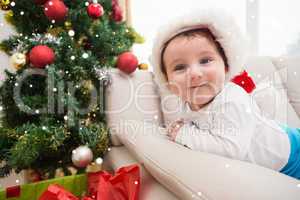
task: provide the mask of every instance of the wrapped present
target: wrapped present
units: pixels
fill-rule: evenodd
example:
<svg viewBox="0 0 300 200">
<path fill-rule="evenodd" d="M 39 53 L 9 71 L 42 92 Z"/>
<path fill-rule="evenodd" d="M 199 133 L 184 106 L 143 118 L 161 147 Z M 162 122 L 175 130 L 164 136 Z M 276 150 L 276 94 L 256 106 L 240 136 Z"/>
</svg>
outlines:
<svg viewBox="0 0 300 200">
<path fill-rule="evenodd" d="M 119 168 L 114 176 L 105 171 L 94 172 L 86 174 L 69 176 L 37 182 L 35 183 L 18 186 L 10 187 L 5 190 L 0 191 L 0 199 L 3 200 L 73 200 L 139 200 L 140 176 L 139 166 L 135 164 Z"/>
<path fill-rule="evenodd" d="M 86 174 L 82 174 L 80 175 L 76 175 L 68 176 L 42 181 L 37 182 L 29 184 L 19 185 L 21 186 L 15 186 L 7 188 L 0 190 L 0 199 L 3 200 L 39 200 L 39 198 L 44 191 L 52 184 L 57 184 L 61 186 L 69 191 L 76 196 L 81 196 L 85 194 L 87 190 L 87 176 Z"/>
</svg>

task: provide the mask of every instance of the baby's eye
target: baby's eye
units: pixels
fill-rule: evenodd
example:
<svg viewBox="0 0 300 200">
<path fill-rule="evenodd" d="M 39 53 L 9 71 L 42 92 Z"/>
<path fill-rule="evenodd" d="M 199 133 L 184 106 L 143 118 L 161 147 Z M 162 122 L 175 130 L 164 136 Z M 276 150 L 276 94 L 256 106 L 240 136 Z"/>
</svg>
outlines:
<svg viewBox="0 0 300 200">
<path fill-rule="evenodd" d="M 210 58 L 202 58 L 204 59 L 200 59 L 199 63 L 200 61 L 200 64 L 206 64 L 212 61 L 212 59 Z"/>
<path fill-rule="evenodd" d="M 180 65 L 176 65 L 174 69 L 174 71 L 182 70 L 186 67 L 185 66 L 184 64 L 178 64 Z"/>
</svg>

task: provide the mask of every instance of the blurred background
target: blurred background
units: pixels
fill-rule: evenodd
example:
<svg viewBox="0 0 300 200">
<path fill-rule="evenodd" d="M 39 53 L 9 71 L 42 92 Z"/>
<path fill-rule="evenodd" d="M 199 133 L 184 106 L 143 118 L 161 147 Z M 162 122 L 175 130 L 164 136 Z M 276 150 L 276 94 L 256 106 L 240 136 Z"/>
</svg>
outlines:
<svg viewBox="0 0 300 200">
<path fill-rule="evenodd" d="M 151 51 L 153 38 L 160 25 L 169 19 L 175 16 L 184 13 L 188 13 L 190 9 L 199 8 L 205 8 L 216 7 L 228 11 L 235 17 L 243 32 L 247 34 L 251 42 L 251 55 L 276 56 L 300 54 L 300 11 L 299 13 L 300 4 L 300 0 L 222 0 L 183 0 L 153 0 L 149 1 L 145 0 L 130 0 L 131 14 L 131 22 L 137 31 L 145 37 L 146 41 L 143 45 L 134 45 L 135 54 L 139 57 L 140 62 L 144 62 L 148 63 L 148 58 Z"/>
</svg>

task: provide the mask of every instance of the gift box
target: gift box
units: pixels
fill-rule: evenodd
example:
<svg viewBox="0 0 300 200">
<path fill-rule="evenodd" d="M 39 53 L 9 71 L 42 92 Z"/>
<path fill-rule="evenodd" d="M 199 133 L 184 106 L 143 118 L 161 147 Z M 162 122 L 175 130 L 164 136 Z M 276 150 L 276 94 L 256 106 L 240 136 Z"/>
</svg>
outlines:
<svg viewBox="0 0 300 200">
<path fill-rule="evenodd" d="M 3 200 L 81 200 L 133 200 L 139 200 L 140 178 L 140 173 L 139 166 L 135 164 L 131 165 L 119 168 L 114 175 L 111 174 L 103 170 L 98 172 L 93 172 L 85 174 L 68 176 L 42 181 L 34 183 L 10 187 L 0 191 L 0 199 Z"/>
<path fill-rule="evenodd" d="M 79 175 L 76 175 L 68 176 L 41 181 L 34 183 L 26 184 L 7 188 L 3 188 L 0 192 L 0 199 L 3 200 L 39 200 L 39 198 L 42 194 L 51 184 L 57 184 L 69 191 L 76 196 L 79 197 L 85 194 L 87 190 L 87 174 L 83 174 Z"/>
</svg>

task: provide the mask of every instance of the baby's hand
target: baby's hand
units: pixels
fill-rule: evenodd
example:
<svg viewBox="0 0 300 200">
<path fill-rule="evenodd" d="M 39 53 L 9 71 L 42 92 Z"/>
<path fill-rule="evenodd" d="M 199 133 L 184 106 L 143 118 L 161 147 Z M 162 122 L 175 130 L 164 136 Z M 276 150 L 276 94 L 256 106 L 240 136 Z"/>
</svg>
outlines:
<svg viewBox="0 0 300 200">
<path fill-rule="evenodd" d="M 180 120 L 177 120 L 171 123 L 167 129 L 167 134 L 173 142 L 174 140 L 175 142 L 176 135 L 177 137 L 178 132 L 180 129 L 184 124 L 183 119 L 178 119 Z"/>
</svg>

